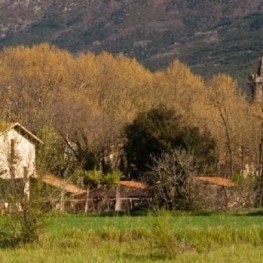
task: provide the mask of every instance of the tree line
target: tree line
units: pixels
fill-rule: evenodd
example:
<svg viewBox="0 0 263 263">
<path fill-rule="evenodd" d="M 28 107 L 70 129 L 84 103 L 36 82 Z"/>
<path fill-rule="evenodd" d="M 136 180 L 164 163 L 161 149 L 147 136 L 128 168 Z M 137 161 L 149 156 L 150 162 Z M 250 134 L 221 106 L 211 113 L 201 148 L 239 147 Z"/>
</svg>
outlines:
<svg viewBox="0 0 263 263">
<path fill-rule="evenodd" d="M 215 142 L 216 168 L 213 172 L 227 177 L 242 173 L 246 165 L 256 168 L 258 164 L 258 147 L 261 137 L 261 112 L 260 105 L 250 102 L 238 86 L 236 80 L 224 74 L 217 75 L 206 81 L 200 76 L 193 74 L 187 66 L 176 59 L 166 69 L 153 72 L 149 71 L 134 59 L 119 55 L 114 55 L 104 52 L 99 54 L 85 53 L 73 55 L 66 51 L 47 44 L 41 44 L 30 47 L 19 46 L 3 49 L 0 53 L 0 94 L 2 101 L 0 108 L 2 121 L 10 122 L 19 121 L 38 135 L 45 143 L 41 149 L 39 157 L 39 169 L 47 170 L 61 176 L 66 177 L 81 169 L 88 171 L 99 169 L 106 173 L 123 166 L 122 170 L 129 174 L 133 174 L 132 170 L 127 171 L 127 163 L 124 144 L 127 139 L 127 126 L 133 123 L 141 113 L 150 111 L 163 105 L 168 109 L 180 115 L 180 125 L 197 128 L 204 137 L 207 133 Z"/>
</svg>

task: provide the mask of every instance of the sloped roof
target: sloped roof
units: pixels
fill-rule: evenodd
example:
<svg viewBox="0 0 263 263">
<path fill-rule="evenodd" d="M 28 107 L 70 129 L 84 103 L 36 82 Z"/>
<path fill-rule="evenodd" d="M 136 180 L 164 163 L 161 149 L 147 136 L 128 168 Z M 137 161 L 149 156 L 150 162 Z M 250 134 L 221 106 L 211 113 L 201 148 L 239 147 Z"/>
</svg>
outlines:
<svg viewBox="0 0 263 263">
<path fill-rule="evenodd" d="M 237 185 L 231 180 L 226 178 L 218 177 L 210 176 L 212 177 L 206 176 L 196 176 L 195 179 L 205 182 L 207 182 L 215 185 L 229 187 L 233 187 Z"/>
<path fill-rule="evenodd" d="M 134 181 L 119 181 L 119 185 L 131 188 L 140 189 L 144 190 L 145 189 L 148 187 L 144 184 L 140 182 Z"/>
<path fill-rule="evenodd" d="M 32 140 L 37 143 L 43 143 L 42 140 L 41 140 L 27 129 L 19 123 L 18 122 L 14 123 L 9 123 L 1 122 L 0 125 L 0 136 L 8 131 L 12 129 L 14 129 L 21 133 L 21 134 L 25 134 Z"/>
<path fill-rule="evenodd" d="M 40 178 L 43 182 L 47 184 L 55 187 L 65 191 L 74 195 L 79 195 L 86 194 L 86 190 L 72 183 L 67 180 L 60 178 L 57 176 L 50 174 L 44 176 Z M 121 181 L 120 180 L 119 185 L 125 188 L 129 188 L 136 191 L 144 190 L 148 187 L 146 185 L 140 182 L 132 181 Z M 91 192 L 97 193 L 97 191 L 103 191 L 99 188 L 95 188 L 97 189 L 92 189 Z M 37 179 L 41 177 L 35 176 L 36 180 Z M 106 191 L 111 192 L 109 191 L 113 189 L 107 190 L 103 190 Z M 115 189 L 114 191 L 114 196 L 115 194 Z"/>
<path fill-rule="evenodd" d="M 48 174 L 50 175 L 45 175 L 42 177 L 41 178 L 42 181 L 47 184 L 55 187 L 65 191 L 74 195 L 78 195 L 86 193 L 86 190 L 76 185 L 69 181 L 58 177 L 54 175 Z M 38 178 L 40 177 L 35 177 Z"/>
</svg>

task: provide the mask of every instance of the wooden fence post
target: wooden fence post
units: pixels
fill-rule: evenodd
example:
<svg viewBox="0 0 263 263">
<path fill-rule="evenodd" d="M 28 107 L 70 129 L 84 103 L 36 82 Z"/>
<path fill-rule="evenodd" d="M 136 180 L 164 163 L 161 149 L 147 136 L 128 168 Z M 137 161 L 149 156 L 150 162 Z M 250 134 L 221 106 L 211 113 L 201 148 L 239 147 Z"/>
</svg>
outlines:
<svg viewBox="0 0 263 263">
<path fill-rule="evenodd" d="M 88 204 L 89 200 L 89 188 L 87 185 L 86 193 L 86 197 L 85 208 L 84 212 L 87 213 L 89 209 L 89 202 Z"/>
<path fill-rule="evenodd" d="M 61 192 L 60 205 L 60 211 L 63 212 L 65 211 L 65 192 L 63 188 Z"/>
<path fill-rule="evenodd" d="M 116 186 L 116 200 L 115 207 L 115 211 L 120 211 L 121 209 L 121 199 L 120 190 L 120 186 L 118 186 L 120 185 Z"/>
</svg>

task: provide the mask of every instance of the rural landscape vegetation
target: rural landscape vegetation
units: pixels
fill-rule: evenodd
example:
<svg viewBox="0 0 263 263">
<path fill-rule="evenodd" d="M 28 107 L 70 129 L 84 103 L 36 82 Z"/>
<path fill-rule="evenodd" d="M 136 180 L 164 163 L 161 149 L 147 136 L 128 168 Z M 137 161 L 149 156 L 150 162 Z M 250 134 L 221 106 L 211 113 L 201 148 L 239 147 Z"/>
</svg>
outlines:
<svg viewBox="0 0 263 263">
<path fill-rule="evenodd" d="M 13 168 L 19 160 L 10 154 L 10 180 L 0 178 L 0 262 L 199 262 L 262 262 L 263 227 L 262 223 L 263 181 L 263 150 L 262 145 L 263 97 L 255 100 L 255 91 L 246 83 L 262 73 L 260 40 L 257 36 L 262 27 L 262 20 L 261 1 L 254 1 L 248 6 L 245 1 L 219 2 L 216 6 L 211 6 L 212 1 L 200 1 L 202 7 L 195 1 L 140 1 L 88 1 L 90 5 L 80 9 L 82 1 L 77 1 L 75 5 L 69 1 L 47 1 L 37 6 L 33 1 L 1 1 L 2 9 L 29 19 L 24 23 L 15 23 L 1 15 L 0 62 L 0 118 L 0 131 L 6 131 L 11 123 L 20 123 L 30 131 L 25 134 L 36 138 L 36 176 L 32 179 L 29 198 L 24 191 L 25 185 L 16 182 Z M 144 195 L 139 202 L 123 209 L 118 201 L 120 182 L 130 182 L 140 186 Z M 67 195 L 65 189 L 46 185 L 44 178 L 48 175 L 83 190 L 81 197 Z M 237 65 L 225 54 L 223 62 L 213 60 L 213 65 L 220 64 L 219 68 L 212 67 L 205 59 L 212 59 L 218 50 L 223 52 L 224 41 L 240 45 L 240 51 L 235 46 L 229 47 Z M 170 31 L 160 38 L 163 27 L 174 27 L 169 19 L 160 25 L 161 18 L 165 9 L 172 17 L 181 10 L 176 29 L 178 35 Z M 213 8 L 210 19 L 193 27 L 193 13 L 200 16 L 198 10 L 204 7 Z M 162 6 L 155 33 L 149 31 L 149 22 Z M 140 31 L 136 31 L 131 24 L 145 17 Z M 237 36 L 233 32 L 239 22 L 244 26 L 243 34 Z M 107 195 L 111 191 L 117 194 L 113 207 Z M 250 38 L 253 31 L 256 46 L 241 40 Z M 88 201 L 92 193 L 100 193 L 93 199 L 95 206 L 91 207 Z M 201 47 L 213 45 L 217 43 L 211 54 Z M 105 17 L 99 17 L 102 7 L 108 7 Z M 117 34 L 120 38 L 123 50 L 115 44 Z M 160 55 L 167 49 L 174 54 L 170 57 Z M 23 11 L 31 8 L 37 11 L 29 16 Z M 136 44 L 131 43 L 127 37 L 131 31 Z M 207 36 L 208 25 L 215 28 Z M 193 28 L 187 34 L 181 28 Z M 236 36 L 234 43 L 225 39 Z M 231 6 L 234 15 L 225 11 Z M 153 63 L 150 57 L 155 55 L 158 59 Z M 99 24 L 93 25 L 96 31 L 91 30 L 92 21 Z M 84 24 L 88 32 L 80 31 Z M 197 51 L 204 52 L 204 59 Z M 194 34 L 200 30 L 206 34 Z M 197 60 L 200 65 L 190 64 Z M 72 17 L 75 11 L 80 16 Z M 86 10 L 83 14 L 75 10 Z"/>
</svg>

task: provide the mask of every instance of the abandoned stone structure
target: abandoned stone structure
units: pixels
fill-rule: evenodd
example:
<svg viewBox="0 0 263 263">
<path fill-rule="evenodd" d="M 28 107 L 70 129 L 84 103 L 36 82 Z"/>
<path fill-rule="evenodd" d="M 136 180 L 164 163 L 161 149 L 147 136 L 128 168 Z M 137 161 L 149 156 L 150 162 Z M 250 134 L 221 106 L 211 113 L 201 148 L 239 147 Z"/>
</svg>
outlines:
<svg viewBox="0 0 263 263">
<path fill-rule="evenodd" d="M 256 74 L 251 74 L 249 77 L 248 85 L 249 85 L 251 93 L 251 97 L 252 101 L 257 102 L 263 102 L 263 54 L 260 59 L 258 67 L 257 72 Z"/>
</svg>

